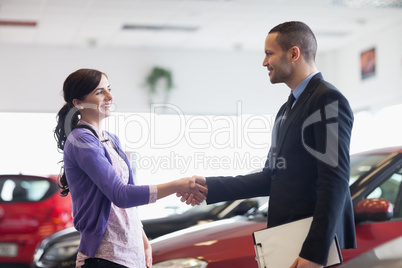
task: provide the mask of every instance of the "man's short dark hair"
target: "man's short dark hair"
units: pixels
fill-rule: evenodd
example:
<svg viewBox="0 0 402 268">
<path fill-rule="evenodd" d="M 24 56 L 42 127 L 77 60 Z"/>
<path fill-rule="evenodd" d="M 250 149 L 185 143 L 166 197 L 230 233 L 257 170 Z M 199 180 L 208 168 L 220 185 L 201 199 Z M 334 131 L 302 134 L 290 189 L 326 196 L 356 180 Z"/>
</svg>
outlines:
<svg viewBox="0 0 402 268">
<path fill-rule="evenodd" d="M 299 47 L 303 55 L 307 62 L 314 62 L 316 54 L 317 48 L 317 42 L 314 34 L 310 28 L 305 23 L 297 21 L 290 21 L 278 25 L 273 28 L 269 31 L 269 34 L 274 33 L 279 33 L 276 40 L 282 49 L 282 51 L 286 51 L 295 46 Z"/>
</svg>

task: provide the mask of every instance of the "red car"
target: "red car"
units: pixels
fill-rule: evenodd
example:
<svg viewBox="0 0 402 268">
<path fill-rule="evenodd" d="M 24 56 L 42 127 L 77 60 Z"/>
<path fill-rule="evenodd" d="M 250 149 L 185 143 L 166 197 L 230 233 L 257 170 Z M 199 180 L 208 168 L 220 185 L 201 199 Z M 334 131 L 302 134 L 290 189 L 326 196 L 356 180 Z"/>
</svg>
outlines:
<svg viewBox="0 0 402 268">
<path fill-rule="evenodd" d="M 0 175 L 0 267 L 31 267 L 35 250 L 39 242 L 45 237 L 58 231 L 66 228 L 72 226 L 72 207 L 70 197 L 61 197 L 59 194 L 59 188 L 57 182 L 57 176 L 44 177 L 21 175 Z"/>
<path fill-rule="evenodd" d="M 344 263 L 376 247 L 402 235 L 402 147 L 379 150 L 358 154 L 351 157 L 351 183 L 350 190 L 354 206 L 356 223 L 357 249 L 346 250 L 342 251 Z M 267 205 L 249 214 L 189 228 L 163 236 L 151 241 L 153 252 L 154 268 L 170 267 L 181 268 L 257 268 L 252 233 L 266 227 Z"/>
</svg>

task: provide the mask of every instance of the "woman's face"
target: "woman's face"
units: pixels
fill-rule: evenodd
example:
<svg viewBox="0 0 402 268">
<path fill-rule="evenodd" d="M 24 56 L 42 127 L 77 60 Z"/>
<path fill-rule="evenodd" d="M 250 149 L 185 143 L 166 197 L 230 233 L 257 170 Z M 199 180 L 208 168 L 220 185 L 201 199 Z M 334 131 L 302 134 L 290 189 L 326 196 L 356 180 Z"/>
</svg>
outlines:
<svg viewBox="0 0 402 268">
<path fill-rule="evenodd" d="M 81 101 L 79 101 L 78 108 L 82 116 L 82 119 L 88 122 L 99 122 L 111 114 L 111 108 L 113 97 L 111 93 L 111 89 L 108 80 L 103 74 L 101 80 L 98 86 Z"/>
</svg>

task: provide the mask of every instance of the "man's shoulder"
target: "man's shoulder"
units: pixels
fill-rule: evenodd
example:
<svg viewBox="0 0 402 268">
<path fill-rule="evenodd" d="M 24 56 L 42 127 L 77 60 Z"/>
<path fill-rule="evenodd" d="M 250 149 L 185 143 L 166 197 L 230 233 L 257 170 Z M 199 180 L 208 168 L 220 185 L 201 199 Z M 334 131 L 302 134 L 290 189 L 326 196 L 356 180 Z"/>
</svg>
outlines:
<svg viewBox="0 0 402 268">
<path fill-rule="evenodd" d="M 319 108 L 327 107 L 330 104 L 336 104 L 336 107 L 342 107 L 348 110 L 351 110 L 349 102 L 342 92 L 332 84 L 322 79 L 318 80 L 320 81 L 316 81 L 316 84 L 310 88 L 311 92 L 309 99 L 309 105 L 310 109 L 315 110 Z"/>
<path fill-rule="evenodd" d="M 339 99 L 346 100 L 346 98 L 340 90 L 335 86 L 331 83 L 323 79 L 319 79 L 321 80 L 316 81 L 315 87 L 311 89 L 313 90 L 312 95 L 316 98 L 322 98 L 324 97 L 329 98 L 327 97 Z"/>
</svg>

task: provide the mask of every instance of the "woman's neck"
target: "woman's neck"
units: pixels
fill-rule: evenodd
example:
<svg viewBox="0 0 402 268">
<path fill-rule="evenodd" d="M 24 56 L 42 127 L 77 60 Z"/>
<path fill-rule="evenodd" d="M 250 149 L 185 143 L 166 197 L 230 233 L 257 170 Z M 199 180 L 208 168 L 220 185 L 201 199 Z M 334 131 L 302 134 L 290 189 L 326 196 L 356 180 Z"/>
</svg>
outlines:
<svg viewBox="0 0 402 268">
<path fill-rule="evenodd" d="M 95 130 L 99 132 L 99 133 L 103 133 L 102 126 L 101 122 L 94 120 L 92 120 L 88 118 L 82 117 L 81 120 L 88 124 L 89 124 L 95 128 Z"/>
<path fill-rule="evenodd" d="M 96 133 L 97 131 L 98 138 L 102 140 L 102 139 L 106 138 L 104 136 L 103 130 L 97 126 L 101 126 L 101 124 L 94 122 L 96 123 L 89 122 L 83 118 L 81 118 L 79 124 L 83 124 L 88 125 L 95 130 Z"/>
</svg>

